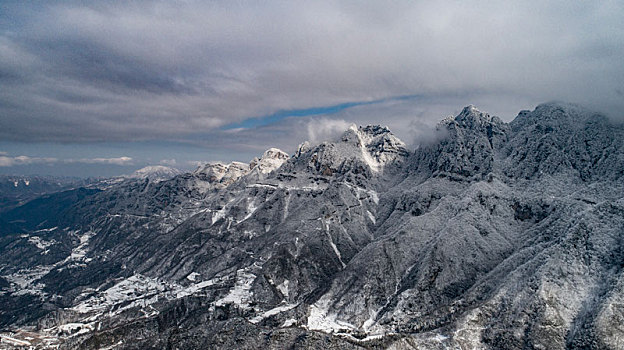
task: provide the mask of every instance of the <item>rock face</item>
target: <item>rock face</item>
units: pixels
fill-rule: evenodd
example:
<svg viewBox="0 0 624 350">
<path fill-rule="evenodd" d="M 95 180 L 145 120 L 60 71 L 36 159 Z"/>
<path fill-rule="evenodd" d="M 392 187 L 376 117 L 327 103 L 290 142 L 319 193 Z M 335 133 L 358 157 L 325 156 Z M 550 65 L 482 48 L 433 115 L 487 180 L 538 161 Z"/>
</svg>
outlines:
<svg viewBox="0 0 624 350">
<path fill-rule="evenodd" d="M 226 187 L 233 183 L 249 172 L 250 167 L 246 164 L 238 162 L 233 162 L 227 165 L 219 163 L 207 164 L 203 167 L 199 167 L 193 174 L 201 180 L 208 183 L 216 189 L 221 189 Z"/>
<path fill-rule="evenodd" d="M 0 215 L 4 228 L 0 241 L 0 321 L 3 328 L 13 330 L 12 339 L 65 348 L 234 348 L 238 349 L 329 348 L 451 349 L 462 348 L 510 349 L 621 348 L 623 343 L 624 257 L 624 126 L 611 124 L 606 118 L 573 105 L 550 103 L 521 113 L 510 124 L 468 105 L 458 116 L 440 121 L 438 141 L 411 151 L 384 126 L 350 127 L 338 140 L 317 145 L 302 144 L 293 156 L 272 148 L 250 163 L 211 164 L 162 182 L 140 181 L 123 182 L 100 190 L 73 190 L 43 197 Z"/>
</svg>

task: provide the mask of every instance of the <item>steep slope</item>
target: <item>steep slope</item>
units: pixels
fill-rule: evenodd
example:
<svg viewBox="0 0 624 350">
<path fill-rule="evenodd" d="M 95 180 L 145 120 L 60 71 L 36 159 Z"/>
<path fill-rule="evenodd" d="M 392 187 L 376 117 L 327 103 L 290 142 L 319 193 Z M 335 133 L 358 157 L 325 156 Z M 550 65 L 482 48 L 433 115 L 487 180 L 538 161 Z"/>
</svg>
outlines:
<svg viewBox="0 0 624 350">
<path fill-rule="evenodd" d="M 383 203 L 391 203 L 392 213 L 375 234 L 381 238 L 365 248 L 334 281 L 331 290 L 311 308 L 308 326 L 328 330 L 318 317 L 335 320 L 330 330 L 374 334 L 436 331 L 417 341 L 446 346 L 509 348 L 538 347 L 553 348 L 574 347 L 614 347 L 622 333 L 613 332 L 613 320 L 602 316 L 605 312 L 614 317 L 614 308 L 604 298 L 619 298 L 618 282 L 621 278 L 623 217 L 622 159 L 624 134 L 621 126 L 610 125 L 605 118 L 572 106 L 546 103 L 530 113 L 522 112 L 510 126 L 469 106 L 454 119 L 443 121 L 440 126 L 447 131 L 448 137 L 435 146 L 419 149 L 411 159 L 410 174 Z"/>
</svg>

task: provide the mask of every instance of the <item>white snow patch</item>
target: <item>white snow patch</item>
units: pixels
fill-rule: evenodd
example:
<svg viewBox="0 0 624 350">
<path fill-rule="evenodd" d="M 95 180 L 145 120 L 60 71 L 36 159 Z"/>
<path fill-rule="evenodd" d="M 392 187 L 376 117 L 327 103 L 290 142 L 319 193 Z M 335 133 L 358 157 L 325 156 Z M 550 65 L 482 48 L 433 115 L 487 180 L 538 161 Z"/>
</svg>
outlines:
<svg viewBox="0 0 624 350">
<path fill-rule="evenodd" d="M 0 344 L 5 343 L 14 346 L 31 346 L 31 343 L 25 340 L 16 339 L 6 335 L 1 335 L 0 338 Z"/>
<path fill-rule="evenodd" d="M 274 189 L 279 187 L 278 185 L 270 184 L 265 184 L 258 183 L 254 184 L 251 184 L 246 186 L 246 188 L 269 188 Z"/>
<path fill-rule="evenodd" d="M 122 340 L 118 340 L 120 341 L 116 343 L 105 347 L 100 348 L 100 350 L 111 350 L 121 348 L 121 345 L 123 345 L 123 338 Z"/>
<path fill-rule="evenodd" d="M 289 280 L 284 280 L 282 283 L 275 287 L 281 292 L 282 296 L 283 295 L 286 297 L 290 296 L 289 295 Z"/>
<path fill-rule="evenodd" d="M 222 306 L 226 304 L 232 303 L 242 308 L 247 308 L 249 305 L 252 296 L 251 287 L 256 277 L 257 276 L 247 270 L 248 268 L 237 271 L 236 281 L 235 285 L 224 298 L 220 299 L 215 302 L 215 306 Z"/>
<path fill-rule="evenodd" d="M 48 247 L 57 243 L 54 239 L 53 239 L 49 241 L 44 240 L 40 237 L 36 236 L 30 236 L 27 240 L 38 248 L 42 250 L 41 254 L 46 254 L 50 251 L 46 249 L 48 248 Z"/>
<path fill-rule="evenodd" d="M 377 192 L 373 190 L 368 190 L 351 184 L 346 182 L 344 182 L 340 183 L 348 187 L 354 191 L 355 191 L 359 201 L 361 205 L 362 203 L 362 199 L 370 198 L 373 202 L 375 205 L 379 204 L 379 197 Z"/>
<path fill-rule="evenodd" d="M 341 257 L 341 254 L 333 240 L 333 239 L 329 230 L 329 221 L 327 220 L 322 220 L 328 239 L 329 242 L 331 246 L 339 260 L 343 268 L 347 267 L 346 266 Z"/>
<path fill-rule="evenodd" d="M 226 207 L 223 207 L 223 208 L 212 215 L 212 223 L 213 225 L 220 219 L 224 217 L 225 217 L 226 209 Z"/>
<path fill-rule="evenodd" d="M 364 161 L 369 167 L 372 171 L 377 172 L 383 169 L 383 164 L 374 158 L 369 152 L 366 146 L 371 143 L 372 139 L 368 134 L 360 132 L 356 125 L 352 125 L 349 129 L 353 131 L 357 137 L 359 141 L 359 147 L 361 151 L 362 157 Z"/>
<path fill-rule="evenodd" d="M 373 201 L 375 204 L 379 204 L 379 198 L 377 192 L 372 190 L 368 190 L 367 192 L 371 197 Z"/>
<path fill-rule="evenodd" d="M 292 318 L 285 320 L 283 324 L 279 327 L 282 328 L 286 328 L 291 327 L 297 324 L 297 320 L 293 318 Z"/>
<path fill-rule="evenodd" d="M 376 220 L 374 216 L 371 212 L 367 210 L 366 212 L 368 216 L 368 217 L 374 225 L 375 223 L 376 225 Z"/>
<path fill-rule="evenodd" d="M 248 200 L 247 207 L 247 215 L 241 220 L 236 223 L 240 223 L 250 218 L 258 208 L 258 206 L 256 206 L 255 201 L 253 198 L 249 198 Z"/>
<path fill-rule="evenodd" d="M 44 232 L 50 232 L 55 230 L 59 227 L 51 227 L 53 228 L 48 228 L 42 229 L 35 231 L 33 231 L 33 233 Z"/>
<path fill-rule="evenodd" d="M 73 248 L 71 254 L 61 263 L 72 261 L 81 260 L 85 257 L 88 250 L 88 245 L 91 238 L 97 234 L 93 231 L 89 231 L 79 236 L 80 243 L 77 247 Z M 91 259 L 85 259 L 87 262 Z"/>
<path fill-rule="evenodd" d="M 291 309 L 295 308 L 298 304 L 288 304 L 280 306 L 279 306 L 269 310 L 260 315 L 254 317 L 249 320 L 252 323 L 256 324 L 265 319 L 271 316 L 276 315 L 282 312 L 291 310 Z"/>
<path fill-rule="evenodd" d="M 383 338 L 385 336 L 392 334 L 384 330 L 380 332 L 370 332 L 368 329 L 375 323 L 370 319 L 365 322 L 364 330 L 366 331 L 367 336 L 364 338 L 356 338 L 348 332 L 359 330 L 353 324 L 337 319 L 337 314 L 329 311 L 329 307 L 331 296 L 325 295 L 318 301 L 309 307 L 308 321 L 306 327 L 307 329 L 321 331 L 327 333 L 344 333 L 340 335 L 346 336 L 353 340 L 360 342 Z"/>
<path fill-rule="evenodd" d="M 441 334 L 436 334 L 436 336 L 432 338 L 432 339 L 442 343 L 443 342 L 449 339 L 449 337 Z"/>
<path fill-rule="evenodd" d="M 83 314 L 86 313 L 96 313 L 90 319 L 96 319 L 108 311 L 108 315 L 116 315 L 126 310 L 137 307 L 148 317 L 158 314 L 158 311 L 151 305 L 163 299 L 172 300 L 181 298 L 198 293 L 205 288 L 221 283 L 228 279 L 225 277 L 217 278 L 196 283 L 186 287 L 181 285 L 137 274 L 122 280 L 104 291 L 89 289 L 78 297 L 83 300 L 70 309 Z M 195 281 L 199 278 L 199 274 L 194 272 L 188 275 Z M 118 308 L 117 305 L 124 305 Z"/>
<path fill-rule="evenodd" d="M 284 203 L 283 216 L 282 221 L 285 221 L 288 216 L 289 212 L 289 208 L 291 196 L 289 192 L 285 197 L 284 199 Z"/>
<path fill-rule="evenodd" d="M 310 330 L 316 330 L 328 333 L 333 333 L 344 329 L 355 330 L 356 328 L 351 324 L 337 319 L 337 315 L 334 313 L 329 313 L 329 298 L 327 294 L 309 308 L 309 313 L 307 327 Z"/>
<path fill-rule="evenodd" d="M 213 286 L 214 285 L 222 281 L 219 279 L 210 279 L 212 280 L 203 281 L 185 288 L 179 288 L 175 293 L 175 298 L 181 298 L 190 295 L 192 295 L 207 287 Z"/>
<path fill-rule="evenodd" d="M 75 323 L 66 323 L 68 324 L 61 325 L 57 327 L 59 335 L 68 335 L 75 336 L 89 333 L 93 331 L 95 327 L 91 324 Z"/>
<path fill-rule="evenodd" d="M 259 235 L 254 231 L 250 230 L 244 230 L 243 232 L 246 238 L 250 239 L 255 237 Z"/>
<path fill-rule="evenodd" d="M 371 170 L 375 172 L 379 172 L 381 167 L 381 164 L 374 159 L 365 148 L 366 147 L 361 147 L 362 156 L 365 163 L 369 166 Z"/>
<path fill-rule="evenodd" d="M 219 210 L 212 215 L 212 225 L 214 225 L 220 219 L 225 217 L 230 205 L 234 200 L 235 199 L 232 199 Z"/>
<path fill-rule="evenodd" d="M 80 313 L 86 313 L 94 311 L 102 311 L 119 303 L 132 301 L 133 302 L 115 311 L 118 313 L 124 310 L 137 306 L 147 306 L 157 301 L 159 295 L 167 289 L 166 285 L 158 280 L 137 274 L 123 280 L 106 290 L 88 298 L 72 308 L 74 310 Z"/>
<path fill-rule="evenodd" d="M 368 318 L 364 323 L 362 327 L 365 330 L 367 330 L 371 328 L 375 323 L 374 319 L 372 318 Z"/>
<path fill-rule="evenodd" d="M 51 266 L 38 266 L 33 268 L 20 270 L 12 274 L 3 276 L 5 280 L 14 285 L 8 290 L 14 295 L 24 295 L 28 294 L 45 296 L 46 294 L 43 290 L 46 284 L 40 283 L 34 283 L 45 275 L 51 270 Z"/>
<path fill-rule="evenodd" d="M 276 148 L 271 148 L 266 150 L 261 158 L 252 160 L 250 167 L 252 168 L 250 172 L 256 171 L 260 174 L 265 175 L 279 168 L 289 158 L 288 154 Z"/>
<path fill-rule="evenodd" d="M 199 275 L 200 277 L 200 274 L 196 272 L 193 272 L 186 277 L 189 280 L 194 282 Z"/>
</svg>

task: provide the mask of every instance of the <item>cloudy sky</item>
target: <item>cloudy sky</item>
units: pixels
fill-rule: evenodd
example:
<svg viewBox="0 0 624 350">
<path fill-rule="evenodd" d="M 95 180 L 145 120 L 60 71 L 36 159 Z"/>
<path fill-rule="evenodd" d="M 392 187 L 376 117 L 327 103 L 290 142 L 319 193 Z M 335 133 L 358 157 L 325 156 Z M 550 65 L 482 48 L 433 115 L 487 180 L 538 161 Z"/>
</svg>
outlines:
<svg viewBox="0 0 624 350">
<path fill-rule="evenodd" d="M 385 124 L 408 143 L 417 143 L 437 121 L 469 104 L 509 121 L 522 109 L 532 109 L 539 103 L 554 100 L 575 102 L 621 119 L 624 104 L 624 1 L 524 1 L 512 2 L 352 1 L 100 1 L 91 3 L 79 1 L 4 1 L 0 2 L 0 173 L 109 176 L 128 172 L 148 164 L 163 164 L 191 170 L 199 161 L 247 161 L 273 145 L 290 152 L 305 139 L 318 142 L 331 137 L 350 124 Z"/>
</svg>

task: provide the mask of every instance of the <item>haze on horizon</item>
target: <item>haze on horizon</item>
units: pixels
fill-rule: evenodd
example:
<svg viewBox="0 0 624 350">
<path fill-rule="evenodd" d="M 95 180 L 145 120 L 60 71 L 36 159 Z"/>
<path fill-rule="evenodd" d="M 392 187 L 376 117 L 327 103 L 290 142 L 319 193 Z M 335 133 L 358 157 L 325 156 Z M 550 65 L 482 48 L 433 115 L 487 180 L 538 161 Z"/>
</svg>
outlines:
<svg viewBox="0 0 624 350">
<path fill-rule="evenodd" d="M 509 122 L 521 109 L 532 109 L 539 103 L 556 100 L 578 103 L 621 120 L 624 115 L 624 3 L 616 1 L 593 2 L 531 1 L 508 3 L 412 1 L 384 3 L 370 1 L 262 2 L 137 1 L 133 2 L 105 1 L 89 4 L 77 1 L 3 1 L 0 5 L 0 173 L 106 176 L 128 173 L 147 164 L 162 164 L 190 170 L 199 162 L 222 160 L 248 161 L 268 147 L 279 147 L 290 153 L 303 140 L 321 141 L 352 124 L 384 124 L 406 142 L 413 142 L 439 120 L 470 103 Z"/>
</svg>

